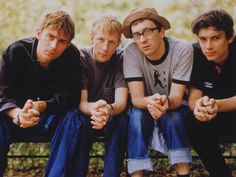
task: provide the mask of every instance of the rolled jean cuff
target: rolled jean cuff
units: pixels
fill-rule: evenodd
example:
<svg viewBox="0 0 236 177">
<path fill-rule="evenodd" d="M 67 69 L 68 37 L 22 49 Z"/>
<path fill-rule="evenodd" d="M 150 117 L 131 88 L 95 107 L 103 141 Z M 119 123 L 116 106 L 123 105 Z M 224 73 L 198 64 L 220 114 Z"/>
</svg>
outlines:
<svg viewBox="0 0 236 177">
<path fill-rule="evenodd" d="M 143 159 L 128 159 L 127 162 L 128 160 L 127 166 L 128 164 L 128 173 L 131 174 L 137 171 L 145 170 L 146 171 L 153 171 L 153 169 L 152 165 L 151 160 L 150 158 L 147 158 Z"/>
<path fill-rule="evenodd" d="M 170 164 L 172 165 L 180 163 L 189 163 L 193 160 L 192 159 L 190 148 L 186 148 L 184 149 L 180 149 L 168 151 L 168 155 L 170 160 Z"/>
</svg>

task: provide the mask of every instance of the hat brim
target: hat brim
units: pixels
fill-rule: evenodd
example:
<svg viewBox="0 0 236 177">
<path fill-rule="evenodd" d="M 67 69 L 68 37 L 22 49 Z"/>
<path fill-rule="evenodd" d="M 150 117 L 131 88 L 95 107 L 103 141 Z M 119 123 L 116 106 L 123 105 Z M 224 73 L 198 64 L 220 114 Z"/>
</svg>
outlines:
<svg viewBox="0 0 236 177">
<path fill-rule="evenodd" d="M 169 21 L 165 18 L 157 14 L 150 11 L 146 11 L 142 10 L 141 11 L 137 11 L 130 14 L 126 17 L 123 23 L 123 33 L 126 38 L 132 38 L 131 26 L 133 22 L 134 22 L 140 19 L 148 19 L 152 20 L 156 22 L 159 22 L 166 30 L 171 28 Z"/>
</svg>

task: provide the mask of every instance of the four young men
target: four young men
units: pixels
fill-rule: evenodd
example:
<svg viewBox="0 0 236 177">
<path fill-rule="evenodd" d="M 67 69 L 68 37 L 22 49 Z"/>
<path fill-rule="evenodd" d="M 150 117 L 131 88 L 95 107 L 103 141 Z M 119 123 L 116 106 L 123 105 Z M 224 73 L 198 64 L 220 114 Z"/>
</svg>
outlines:
<svg viewBox="0 0 236 177">
<path fill-rule="evenodd" d="M 10 45 L 4 52 L 0 61 L 0 176 L 3 176 L 7 163 L 7 155 L 11 141 L 18 137 L 25 137 L 39 135 L 48 136 L 51 140 L 51 152 L 44 176 L 86 176 L 88 166 L 90 149 L 95 136 L 105 135 L 105 152 L 104 177 L 119 177 L 126 149 L 128 156 L 128 172 L 133 176 L 143 176 L 143 170 L 151 171 L 152 167 L 148 152 L 148 145 L 161 152 L 168 153 L 170 163 L 174 165 L 178 176 L 189 176 L 189 164 L 191 160 L 190 145 L 188 138 L 212 177 L 222 176 L 226 177 L 231 176 L 231 171 L 227 166 L 217 144 L 217 135 L 232 133 L 235 123 L 236 88 L 235 69 L 236 64 L 235 55 L 236 48 L 232 17 L 223 10 L 213 10 L 205 13 L 196 18 L 192 24 L 192 32 L 198 36 L 198 42 L 193 45 L 194 51 L 190 43 L 164 35 L 171 26 L 166 18 L 159 15 L 154 8 L 139 8 L 133 10 L 125 19 L 123 23 L 123 33 L 125 37 L 134 39 L 124 50 L 124 63 L 122 50 L 118 48 L 121 41 L 122 25 L 114 16 L 104 16 L 96 20 L 93 24 L 91 32 L 92 45 L 78 50 L 71 42 L 74 36 L 74 24 L 69 15 L 63 11 L 58 11 L 45 15 L 36 33 L 36 37 L 19 40 Z M 187 103 L 184 99 L 185 91 L 190 80 L 189 105 L 191 111 L 188 110 Z M 128 94 L 128 88 L 130 92 L 132 105 L 128 117 L 126 113 Z"/>
</svg>

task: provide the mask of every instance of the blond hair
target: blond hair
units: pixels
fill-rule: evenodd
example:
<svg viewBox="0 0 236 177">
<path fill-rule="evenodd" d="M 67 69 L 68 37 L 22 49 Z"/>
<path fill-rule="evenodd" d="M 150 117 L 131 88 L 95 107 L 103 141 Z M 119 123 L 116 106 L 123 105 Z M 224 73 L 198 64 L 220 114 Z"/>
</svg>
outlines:
<svg viewBox="0 0 236 177">
<path fill-rule="evenodd" d="M 120 38 L 121 38 L 122 32 L 122 26 L 118 19 L 113 15 L 105 15 L 97 19 L 93 22 L 91 32 L 91 36 L 94 36 L 98 30 L 102 29 L 104 31 L 108 32 L 109 34 L 116 33 L 114 32 L 118 33 Z"/>
<path fill-rule="evenodd" d="M 41 31 L 50 26 L 51 27 L 56 29 L 64 33 L 64 35 L 68 37 L 70 42 L 74 37 L 75 33 L 75 25 L 71 18 L 69 14 L 64 11 L 59 10 L 54 12 L 48 13 L 44 16 L 42 18 L 39 25 L 38 29 Z"/>
</svg>

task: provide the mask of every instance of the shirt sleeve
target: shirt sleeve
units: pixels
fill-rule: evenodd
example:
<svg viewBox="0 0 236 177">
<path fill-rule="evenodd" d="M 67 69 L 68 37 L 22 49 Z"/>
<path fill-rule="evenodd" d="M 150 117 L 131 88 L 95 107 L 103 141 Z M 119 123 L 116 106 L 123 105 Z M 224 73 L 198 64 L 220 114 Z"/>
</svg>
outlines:
<svg viewBox="0 0 236 177">
<path fill-rule="evenodd" d="M 181 48 L 175 48 L 179 51 L 175 53 L 179 54 L 178 55 L 172 57 L 178 57 L 176 65 L 174 69 L 173 77 L 172 82 L 182 84 L 186 84 L 190 81 L 190 77 L 192 69 L 193 59 L 193 49 L 191 45 L 192 44 L 184 43 L 186 45 L 181 46 Z"/>
<path fill-rule="evenodd" d="M 125 79 L 129 81 L 136 80 L 142 80 L 143 76 L 140 64 L 142 57 L 140 52 L 134 43 L 132 43 L 126 47 L 124 51 L 124 60 L 123 64 L 124 74 Z"/>
<path fill-rule="evenodd" d="M 202 86 L 202 82 L 203 82 L 201 78 L 201 74 L 203 69 L 202 65 L 201 60 L 203 56 L 202 51 L 201 53 L 200 46 L 196 43 L 193 45 L 194 49 L 194 54 L 193 67 L 191 75 L 191 78 L 190 85 L 196 88 L 201 90 L 203 89 Z"/>
<path fill-rule="evenodd" d="M 126 87 L 127 87 L 127 85 L 124 77 L 123 68 L 123 52 L 120 51 L 118 55 L 117 62 L 118 67 L 117 70 L 115 77 L 115 85 L 114 83 L 115 88 Z"/>
<path fill-rule="evenodd" d="M 17 88 L 15 86 L 16 83 L 14 79 L 14 67 L 13 65 L 14 61 L 13 61 L 15 53 L 15 47 L 11 46 L 10 46 L 4 51 L 2 56 L 0 56 L 0 113 L 4 112 L 8 109 L 17 107 L 16 101 L 14 98 L 14 93 L 17 91 L 13 88 Z"/>
</svg>

